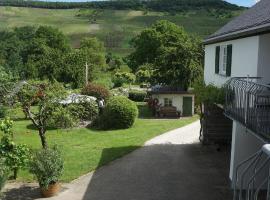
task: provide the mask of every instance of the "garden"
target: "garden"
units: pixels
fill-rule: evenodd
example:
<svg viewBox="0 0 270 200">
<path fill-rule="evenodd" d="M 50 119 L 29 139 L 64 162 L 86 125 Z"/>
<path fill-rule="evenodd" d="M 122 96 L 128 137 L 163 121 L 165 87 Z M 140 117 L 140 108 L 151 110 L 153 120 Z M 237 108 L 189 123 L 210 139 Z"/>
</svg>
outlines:
<svg viewBox="0 0 270 200">
<path fill-rule="evenodd" d="M 159 120 L 152 118 L 152 114 L 145 101 L 135 102 L 122 95 L 120 96 L 110 96 L 113 92 L 94 84 L 90 84 L 83 88 L 80 93 L 94 97 L 106 99 L 106 107 L 99 111 L 98 103 L 94 100 L 80 99 L 79 103 L 63 104 L 59 99 L 66 99 L 69 93 L 60 83 L 34 82 L 25 84 L 16 95 L 18 102 L 11 107 L 7 108 L 1 107 L 3 120 L 1 122 L 1 142 L 0 146 L 1 162 L 3 169 L 2 182 L 8 179 L 26 182 L 38 181 L 42 188 L 48 188 L 51 183 L 68 182 L 77 178 L 82 175 L 98 168 L 140 147 L 148 140 L 167 131 L 183 126 L 197 120 L 197 116 L 180 120 L 175 119 Z M 138 101 L 143 99 L 144 92 L 130 90 L 129 97 Z M 111 149 L 105 155 L 102 153 L 104 149 Z M 87 125 L 83 123 L 85 121 L 92 121 L 92 123 Z"/>
<path fill-rule="evenodd" d="M 142 146 L 147 140 L 173 129 L 184 126 L 198 119 L 197 116 L 180 119 L 155 119 L 147 101 L 150 86 L 160 85 L 179 86 L 187 90 L 202 75 L 202 50 L 199 39 L 185 32 L 183 28 L 167 21 L 159 21 L 131 40 L 131 44 L 135 50 L 128 57 L 122 58 L 106 52 L 103 43 L 96 38 L 85 38 L 81 40 L 80 48 L 75 49 L 70 46 L 65 35 L 55 28 L 43 26 L 37 27 L 23 27 L 4 32 L 0 36 L 1 40 L 0 47 L 0 142 L 0 184 L 1 190 L 7 181 L 38 182 L 44 197 L 53 196 L 60 188 L 59 183 L 71 181 L 108 163 Z M 171 70 L 166 69 L 169 65 Z"/>
</svg>

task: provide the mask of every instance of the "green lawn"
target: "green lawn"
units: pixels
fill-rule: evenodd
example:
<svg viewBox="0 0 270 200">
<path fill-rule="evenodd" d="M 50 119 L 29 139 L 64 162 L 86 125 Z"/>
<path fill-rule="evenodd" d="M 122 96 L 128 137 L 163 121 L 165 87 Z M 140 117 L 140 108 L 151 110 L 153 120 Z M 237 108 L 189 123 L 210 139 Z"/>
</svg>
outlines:
<svg viewBox="0 0 270 200">
<path fill-rule="evenodd" d="M 185 27 L 188 32 L 197 34 L 203 38 L 208 35 L 214 32 L 230 20 L 229 18 L 217 18 L 211 15 L 207 12 L 203 10 L 197 11 L 192 11 L 184 13 L 176 13 L 175 15 L 171 15 L 165 12 L 151 12 L 145 13 L 141 11 L 137 11 L 127 10 L 123 11 L 113 10 L 103 10 L 96 19 L 96 22 L 91 21 L 88 15 L 77 16 L 79 9 L 53 10 L 48 9 L 28 8 L 6 7 L 0 7 L 0 30 L 29 25 L 33 26 L 42 25 L 48 25 L 56 27 L 63 31 L 71 40 L 73 46 L 78 46 L 80 38 L 87 36 L 95 36 L 102 40 L 106 43 L 108 37 L 119 44 L 113 48 L 109 49 L 108 50 L 121 55 L 125 55 L 132 51 L 129 45 L 130 39 L 147 27 L 158 20 L 168 20 Z M 233 15 L 238 15 L 241 11 L 236 11 Z M 85 12 L 92 12 L 90 10 Z"/>
<path fill-rule="evenodd" d="M 146 107 L 140 104 L 140 115 L 135 124 L 132 128 L 125 130 L 101 131 L 91 130 L 87 128 L 77 128 L 70 130 L 54 130 L 48 131 L 47 136 L 49 144 L 58 144 L 63 151 L 65 162 L 65 170 L 62 179 L 63 182 L 68 182 L 105 164 L 130 152 L 143 145 L 145 141 L 150 139 L 167 131 L 184 126 L 198 119 L 197 115 L 190 118 L 162 120 L 148 119 L 139 118 L 144 116 L 149 118 L 150 114 Z M 14 134 L 16 142 L 29 145 L 31 148 L 36 149 L 42 147 L 36 130 L 32 130 L 30 121 L 17 119 L 15 122 L 14 127 Z M 33 177 L 26 171 L 20 171 L 18 180 L 25 181 L 32 181 Z"/>
</svg>

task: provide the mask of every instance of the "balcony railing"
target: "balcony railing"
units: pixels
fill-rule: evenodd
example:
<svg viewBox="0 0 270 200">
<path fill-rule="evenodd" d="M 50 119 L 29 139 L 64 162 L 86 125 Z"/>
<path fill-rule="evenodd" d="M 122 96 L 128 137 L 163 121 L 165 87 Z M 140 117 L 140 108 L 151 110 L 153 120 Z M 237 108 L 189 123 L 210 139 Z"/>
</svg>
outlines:
<svg viewBox="0 0 270 200">
<path fill-rule="evenodd" d="M 258 78 L 248 77 L 250 78 L 233 78 L 228 81 L 225 85 L 226 97 L 225 106 L 224 104 L 225 113 L 227 116 L 241 123 L 256 134 L 263 137 L 265 139 L 270 139 L 270 86 L 258 83 L 257 82 Z"/>
</svg>

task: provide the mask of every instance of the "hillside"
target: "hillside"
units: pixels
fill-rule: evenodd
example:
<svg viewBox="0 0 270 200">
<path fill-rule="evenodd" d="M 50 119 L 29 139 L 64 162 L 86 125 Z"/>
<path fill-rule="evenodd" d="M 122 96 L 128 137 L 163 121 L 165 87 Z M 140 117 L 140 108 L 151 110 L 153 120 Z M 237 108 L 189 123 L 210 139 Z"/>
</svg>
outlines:
<svg viewBox="0 0 270 200">
<path fill-rule="evenodd" d="M 112 9 L 121 10 L 126 9 L 156 11 L 184 11 L 198 9 L 215 9 L 238 10 L 243 8 L 227 2 L 223 0 L 169 0 L 171 1 L 165 0 L 108 0 L 102 1 L 104 0 L 99 0 L 87 2 L 76 2 L 60 0 L 47 1 L 45 0 L 1 0 L 0 5 L 7 6 L 32 7 L 41 8 L 60 9 L 83 8 L 106 9 Z"/>
<path fill-rule="evenodd" d="M 82 37 L 89 36 L 96 36 L 104 42 L 108 50 L 121 55 L 129 53 L 131 51 L 129 44 L 130 39 L 140 32 L 142 30 L 156 21 L 163 19 L 171 21 L 184 27 L 188 32 L 196 34 L 203 38 L 212 33 L 229 21 L 233 17 L 242 12 L 242 9 L 238 10 L 201 9 L 197 9 L 185 11 L 171 12 L 142 11 L 128 10 L 98 9 L 50 9 L 30 8 L 16 7 L 0 6 L 0 30 L 4 30 L 16 27 L 29 25 L 34 26 L 43 25 L 47 25 L 56 27 L 63 31 L 70 39 L 74 47 L 78 46 L 78 42 Z"/>
</svg>

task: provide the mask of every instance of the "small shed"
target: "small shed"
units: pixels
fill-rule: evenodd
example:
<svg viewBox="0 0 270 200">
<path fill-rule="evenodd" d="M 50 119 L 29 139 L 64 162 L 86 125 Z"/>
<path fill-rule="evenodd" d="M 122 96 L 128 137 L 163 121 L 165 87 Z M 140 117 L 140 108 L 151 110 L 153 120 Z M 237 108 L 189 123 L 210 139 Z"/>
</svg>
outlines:
<svg viewBox="0 0 270 200">
<path fill-rule="evenodd" d="M 179 115 L 180 116 L 193 116 L 194 114 L 194 108 L 195 96 L 192 92 L 186 91 L 180 88 L 170 87 L 156 87 L 158 86 L 154 87 L 148 92 L 151 99 L 155 102 L 156 106 L 156 108 L 161 110 L 165 109 L 167 110 L 171 110 L 175 109 Z"/>
</svg>

